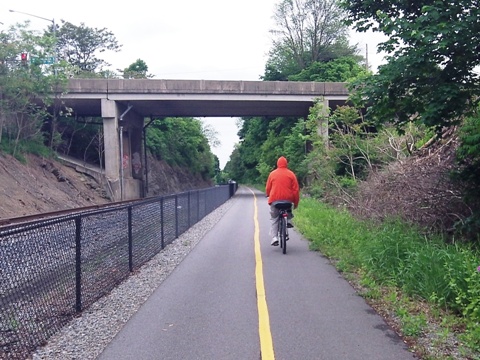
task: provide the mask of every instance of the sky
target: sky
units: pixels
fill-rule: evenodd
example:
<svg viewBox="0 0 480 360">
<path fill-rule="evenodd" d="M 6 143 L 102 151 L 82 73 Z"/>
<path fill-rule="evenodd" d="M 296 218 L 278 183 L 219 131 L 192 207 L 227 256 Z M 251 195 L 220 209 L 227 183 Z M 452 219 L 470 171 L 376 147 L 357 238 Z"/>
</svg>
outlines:
<svg viewBox="0 0 480 360">
<path fill-rule="evenodd" d="M 180 0 L 176 1 L 166 0 L 156 2 L 141 0 L 130 3 L 85 0 L 78 2 L 51 0 L 24 0 L 18 3 L 2 1 L 0 8 L 0 30 L 6 30 L 10 25 L 30 21 L 30 29 L 42 32 L 53 21 L 59 23 L 64 20 L 76 25 L 84 24 L 90 28 L 105 29 L 113 33 L 122 48 L 119 53 L 109 52 L 102 53 L 100 57 L 110 63 L 112 70 L 124 69 L 138 59 L 144 60 L 155 79 L 220 80 L 260 80 L 272 42 L 270 31 L 274 26 L 273 17 L 275 6 L 281 0 Z M 222 145 L 211 149 L 219 159 L 221 170 L 225 166 L 238 140 L 236 118 L 201 118 L 204 122 L 214 128 Z M 382 38 L 374 34 L 352 34 L 351 43 L 357 43 L 365 56 L 367 47 L 369 63 L 374 70 L 382 61 L 382 56 L 376 53 L 376 46 Z"/>
</svg>

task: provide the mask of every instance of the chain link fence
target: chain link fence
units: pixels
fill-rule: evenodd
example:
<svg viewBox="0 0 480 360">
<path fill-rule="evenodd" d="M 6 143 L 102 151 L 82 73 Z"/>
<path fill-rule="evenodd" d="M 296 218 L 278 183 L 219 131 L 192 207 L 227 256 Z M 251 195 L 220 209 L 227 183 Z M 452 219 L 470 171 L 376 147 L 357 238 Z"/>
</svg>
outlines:
<svg viewBox="0 0 480 360">
<path fill-rule="evenodd" d="M 196 223 L 230 198 L 236 192 L 236 183 L 205 189 L 185 192 L 173 195 L 137 201 L 121 205 L 111 205 L 98 209 L 0 227 L 0 359 L 25 359 L 38 347 L 46 343 L 48 338 L 100 298 L 107 294 L 170 243 Z"/>
</svg>

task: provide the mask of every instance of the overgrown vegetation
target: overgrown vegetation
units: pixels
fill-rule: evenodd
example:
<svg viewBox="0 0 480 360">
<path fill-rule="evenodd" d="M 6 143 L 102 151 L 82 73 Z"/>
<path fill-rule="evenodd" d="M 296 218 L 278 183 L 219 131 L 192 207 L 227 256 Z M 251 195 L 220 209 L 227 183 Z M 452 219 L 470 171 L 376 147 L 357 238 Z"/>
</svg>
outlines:
<svg viewBox="0 0 480 360">
<path fill-rule="evenodd" d="M 379 2 L 375 0 L 345 0 L 341 2 L 347 12 L 348 22 L 357 30 L 362 32 L 368 29 L 386 34 L 386 39 L 378 48 L 386 53 L 388 62 L 380 66 L 376 74 L 355 84 L 354 88 L 362 98 L 368 98 L 372 105 L 369 108 L 370 118 L 381 125 L 386 122 L 395 123 L 401 127 L 414 120 L 441 132 L 443 127 L 459 124 L 464 116 L 474 110 L 480 94 L 479 75 L 474 69 L 480 64 L 477 45 L 480 41 L 480 24 L 478 20 L 480 9 L 477 2 L 469 0 L 451 1 L 439 1 L 431 0 L 413 4 L 409 1 L 388 0 Z"/>
<path fill-rule="evenodd" d="M 155 157 L 159 159 L 165 160 L 169 165 L 189 168 L 192 173 L 201 174 L 204 180 L 213 178 L 220 170 L 218 160 L 211 152 L 209 143 L 200 120 L 192 118 L 165 118 L 155 120 L 148 129 L 147 136 L 147 146 Z"/>
<path fill-rule="evenodd" d="M 374 1 L 343 1 L 340 8 L 336 2 L 318 0 L 284 1 L 279 2 L 275 15 L 276 27 L 272 32 L 276 36 L 265 70 L 265 80 L 351 81 L 351 104 L 332 110 L 321 108 L 321 101 L 312 108 L 308 119 L 282 118 L 244 118 L 239 134 L 241 141 L 226 167 L 228 175 L 243 183 L 263 183 L 280 155 L 286 156 L 306 192 L 332 204 L 346 206 L 362 217 L 371 216 L 379 220 L 393 216 L 415 222 L 428 232 L 445 232 L 450 241 L 477 241 L 480 228 L 478 188 L 478 124 L 476 106 L 478 99 L 478 74 L 472 69 L 479 64 L 470 39 L 460 36 L 456 29 L 464 29 L 468 33 L 478 26 L 479 9 L 468 2 L 432 2 L 420 7 L 412 7 L 406 2 L 380 4 Z M 355 49 L 346 42 L 345 24 L 353 25 L 359 32 L 374 29 L 390 36 L 379 48 L 389 54 L 387 65 L 381 66 L 375 75 L 364 70 L 361 57 L 353 56 Z M 375 199 L 375 188 L 367 189 L 369 181 L 381 186 Z M 336 16 L 323 19 L 325 9 L 330 9 Z M 402 206 L 389 199 L 408 202 L 410 206 Z M 323 24 L 315 28 L 311 24 Z"/>
<path fill-rule="evenodd" d="M 466 203 L 471 209 L 471 215 L 463 221 L 456 225 L 461 234 L 471 240 L 480 240 L 480 141 L 480 114 L 478 107 L 475 112 L 470 116 L 466 118 L 464 123 L 460 130 L 460 144 L 457 153 L 458 166 L 453 173 L 453 178 L 462 184 L 464 190 L 463 195 Z"/>
<path fill-rule="evenodd" d="M 56 91 L 61 92 L 65 85 L 70 67 L 67 63 L 63 62 L 56 64 L 56 70 L 41 63 L 53 54 L 54 42 L 52 38 L 46 35 L 41 36 L 29 31 L 27 24 L 14 26 L 7 32 L 0 32 L 0 142 L 8 142 L 6 148 L 10 149 L 11 153 L 15 156 L 19 155 L 21 143 L 31 142 L 42 143 L 44 139 L 44 132 L 47 132 L 45 142 L 48 143 L 49 137 L 48 130 L 44 130 L 44 125 L 52 124 L 57 114 L 51 114 L 48 110 L 49 105 L 54 102 Z M 34 99 L 42 99 L 43 103 L 39 105 Z"/>
<path fill-rule="evenodd" d="M 381 313 L 395 313 L 395 319 L 389 319 L 409 341 L 417 353 L 428 358 L 445 359 L 456 358 L 459 354 L 469 358 L 480 351 L 480 335 L 478 328 L 480 317 L 480 280 L 479 251 L 465 244 L 446 244 L 441 236 L 423 236 L 417 228 L 400 221 L 388 220 L 379 225 L 370 221 L 361 221 L 353 217 L 350 213 L 317 201 L 313 198 L 304 197 L 301 201 L 301 206 L 296 210 L 295 225 L 311 243 L 311 248 L 320 251 L 331 259 L 339 270 L 354 283 L 364 297 Z M 422 337 L 429 337 L 429 343 L 424 345 L 431 346 L 432 337 L 435 339 L 435 348 L 422 347 Z M 461 341 L 462 345 L 452 354 L 452 347 L 455 341 Z"/>
<path fill-rule="evenodd" d="M 273 44 L 265 68 L 265 73 L 262 79 L 273 81 L 297 80 L 310 78 L 311 81 L 341 81 L 334 78 L 342 75 L 344 79 L 355 76 L 355 70 L 362 59 L 357 53 L 356 46 L 349 45 L 348 38 L 348 28 L 343 21 L 346 13 L 340 6 L 338 0 L 283 0 L 276 5 L 274 16 L 275 26 L 271 31 L 273 38 Z"/>
</svg>

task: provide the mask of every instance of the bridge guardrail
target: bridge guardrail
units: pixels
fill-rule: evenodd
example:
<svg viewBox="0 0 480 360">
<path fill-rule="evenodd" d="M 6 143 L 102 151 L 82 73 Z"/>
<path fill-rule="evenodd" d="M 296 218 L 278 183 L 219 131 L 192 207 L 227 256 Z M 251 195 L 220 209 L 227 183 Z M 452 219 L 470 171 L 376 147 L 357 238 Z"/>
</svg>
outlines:
<svg viewBox="0 0 480 360">
<path fill-rule="evenodd" d="M 112 290 L 170 243 L 196 223 L 230 198 L 236 192 L 237 184 L 230 184 L 137 201 L 128 204 L 21 223 L 0 227 L 0 359 L 25 359 L 39 346 L 45 343 L 49 337 L 66 325 L 70 320 Z"/>
</svg>

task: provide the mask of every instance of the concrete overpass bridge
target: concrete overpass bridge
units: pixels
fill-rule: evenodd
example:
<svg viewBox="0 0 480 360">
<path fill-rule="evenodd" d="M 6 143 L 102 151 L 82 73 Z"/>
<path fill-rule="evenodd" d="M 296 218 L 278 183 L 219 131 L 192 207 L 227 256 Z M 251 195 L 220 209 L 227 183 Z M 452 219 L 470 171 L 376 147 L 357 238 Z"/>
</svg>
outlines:
<svg viewBox="0 0 480 360">
<path fill-rule="evenodd" d="M 67 92 L 58 99 L 72 109 L 75 116 L 103 117 L 105 152 L 105 176 L 114 200 L 136 199 L 143 196 L 144 173 L 145 163 L 142 141 L 144 134 L 145 118 L 178 117 L 236 117 L 259 116 L 290 116 L 307 118 L 310 108 L 316 100 L 324 101 L 325 106 L 332 108 L 345 103 L 349 93 L 343 83 L 244 81 L 141 79 L 70 79 Z"/>
</svg>

